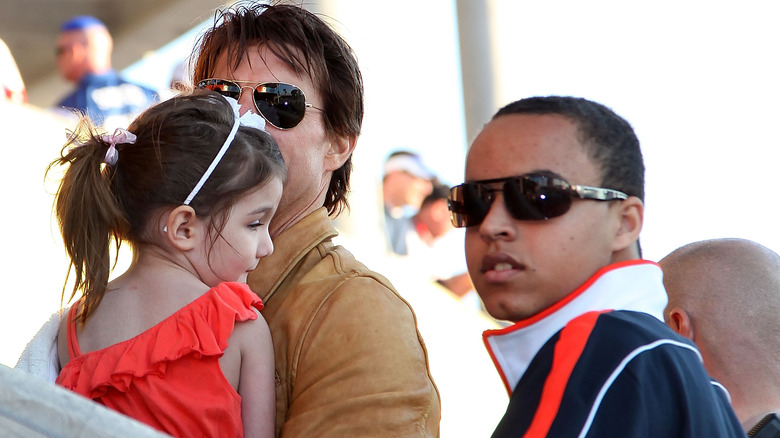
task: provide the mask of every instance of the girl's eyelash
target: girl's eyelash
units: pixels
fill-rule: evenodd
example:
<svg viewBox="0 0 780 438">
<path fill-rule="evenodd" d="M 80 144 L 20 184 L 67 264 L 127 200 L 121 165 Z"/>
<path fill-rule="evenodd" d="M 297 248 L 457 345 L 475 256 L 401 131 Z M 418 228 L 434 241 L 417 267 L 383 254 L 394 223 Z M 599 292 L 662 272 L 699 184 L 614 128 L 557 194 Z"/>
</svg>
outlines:
<svg viewBox="0 0 780 438">
<path fill-rule="evenodd" d="M 259 220 L 257 221 L 255 221 L 249 224 L 248 226 L 253 229 L 259 227 L 263 225 Z"/>
</svg>

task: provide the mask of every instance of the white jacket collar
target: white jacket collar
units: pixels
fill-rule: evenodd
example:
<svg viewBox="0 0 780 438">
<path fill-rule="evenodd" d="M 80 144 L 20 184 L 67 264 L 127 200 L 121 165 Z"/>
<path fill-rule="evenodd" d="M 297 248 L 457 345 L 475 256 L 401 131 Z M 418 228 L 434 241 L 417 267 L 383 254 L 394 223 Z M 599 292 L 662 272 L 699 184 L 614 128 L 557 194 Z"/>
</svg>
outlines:
<svg viewBox="0 0 780 438">
<path fill-rule="evenodd" d="M 644 260 L 632 260 L 611 265 L 601 269 L 582 285 L 553 306 L 532 317 L 505 328 L 496 330 L 488 330 L 483 333 L 483 341 L 509 393 L 513 390 L 537 353 L 548 340 L 574 318 L 589 311 L 612 310 L 629 310 L 647 313 L 663 321 L 663 311 L 668 299 L 662 281 L 662 271 L 656 263 Z"/>
</svg>

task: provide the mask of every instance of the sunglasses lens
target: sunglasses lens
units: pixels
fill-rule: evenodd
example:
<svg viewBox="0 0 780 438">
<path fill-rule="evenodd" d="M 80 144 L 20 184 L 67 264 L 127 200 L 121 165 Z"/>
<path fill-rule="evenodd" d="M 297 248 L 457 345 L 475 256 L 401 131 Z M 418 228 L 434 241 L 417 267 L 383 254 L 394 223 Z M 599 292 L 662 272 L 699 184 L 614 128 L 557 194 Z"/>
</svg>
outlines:
<svg viewBox="0 0 780 438">
<path fill-rule="evenodd" d="M 459 228 L 477 225 L 482 222 L 489 210 L 493 198 L 492 193 L 488 190 L 482 190 L 482 186 L 478 184 L 466 183 L 452 188 L 450 194 L 450 198 L 449 202 L 452 222 L 454 226 Z"/>
<path fill-rule="evenodd" d="M 504 188 L 504 195 L 507 208 L 514 218 L 521 220 L 544 220 L 560 216 L 568 211 L 572 201 L 568 183 L 560 179 L 543 175 L 528 175 L 521 178 L 516 178 L 506 182 Z"/>
<path fill-rule="evenodd" d="M 306 100 L 303 91 L 294 85 L 283 83 L 264 83 L 257 86 L 253 92 L 253 97 L 256 108 L 269 124 L 281 129 L 289 129 L 298 125 L 304 117 L 306 108 Z M 222 95 L 238 100 L 243 88 L 237 83 L 231 81 L 219 79 L 207 79 L 198 83 L 197 87 L 217 92 Z"/>
<path fill-rule="evenodd" d="M 451 188 L 449 203 L 452 222 L 455 227 L 468 227 L 480 225 L 488 213 L 495 196 L 494 192 L 502 192 L 507 210 L 516 220 L 536 221 L 545 220 L 563 215 L 568 211 L 572 203 L 571 188 L 567 182 L 559 178 L 543 175 L 524 175 L 526 176 L 489 181 L 494 184 L 504 181 L 504 185 L 501 189 L 489 187 L 487 183 L 465 183 Z"/>
<path fill-rule="evenodd" d="M 216 79 L 208 79 L 198 83 L 197 87 L 216 92 L 226 97 L 229 97 L 238 100 L 241 93 L 241 88 L 238 84 L 228 81 Z"/>
<path fill-rule="evenodd" d="M 254 90 L 254 100 L 258 110 L 269 123 L 279 128 L 286 129 L 292 128 L 299 124 L 305 115 L 306 106 L 304 93 L 298 88 L 292 85 L 283 83 L 267 83 L 259 86 Z"/>
</svg>

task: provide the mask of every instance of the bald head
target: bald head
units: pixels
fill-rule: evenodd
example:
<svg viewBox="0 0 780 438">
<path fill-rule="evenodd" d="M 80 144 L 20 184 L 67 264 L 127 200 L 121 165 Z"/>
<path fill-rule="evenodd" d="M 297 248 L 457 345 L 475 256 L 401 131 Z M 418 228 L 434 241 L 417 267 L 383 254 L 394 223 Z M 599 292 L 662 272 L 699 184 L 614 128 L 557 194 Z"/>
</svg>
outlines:
<svg viewBox="0 0 780 438">
<path fill-rule="evenodd" d="M 664 281 L 669 297 L 668 309 L 674 306 L 683 306 L 693 317 L 714 316 L 723 319 L 745 322 L 745 318 L 754 318 L 763 315 L 769 320 L 774 320 L 771 315 L 780 315 L 780 256 L 762 245 L 744 239 L 718 239 L 693 243 L 677 249 L 659 262 L 664 272 Z"/>
<path fill-rule="evenodd" d="M 762 245 L 743 239 L 718 239 L 693 243 L 677 249 L 659 262 L 664 272 L 664 282 L 669 299 L 664 315 L 667 323 L 677 332 L 693 340 L 701 351 L 705 367 L 714 378 L 724 384 L 732 394 L 732 403 L 739 418 L 744 422 L 758 411 L 774 409 L 780 398 L 780 328 L 780 256 Z"/>
</svg>

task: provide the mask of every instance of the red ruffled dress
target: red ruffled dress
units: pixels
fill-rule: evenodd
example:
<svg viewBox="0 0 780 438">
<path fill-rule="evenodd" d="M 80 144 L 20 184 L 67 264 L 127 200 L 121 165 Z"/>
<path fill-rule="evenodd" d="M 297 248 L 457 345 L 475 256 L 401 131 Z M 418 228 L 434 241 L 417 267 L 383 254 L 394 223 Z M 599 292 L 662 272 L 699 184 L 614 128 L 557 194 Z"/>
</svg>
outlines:
<svg viewBox="0 0 780 438">
<path fill-rule="evenodd" d="M 130 339 L 103 349 L 81 354 L 76 336 L 75 315 L 76 303 L 71 308 L 67 330 L 70 361 L 59 374 L 56 383 L 62 386 L 171 435 L 185 437 L 243 437 L 243 427 L 241 419 L 241 398 L 223 375 L 219 362 L 236 322 L 257 319 L 253 308 L 260 310 L 263 306 L 261 300 L 243 283 L 227 282 L 220 284 L 150 329 Z"/>
</svg>

